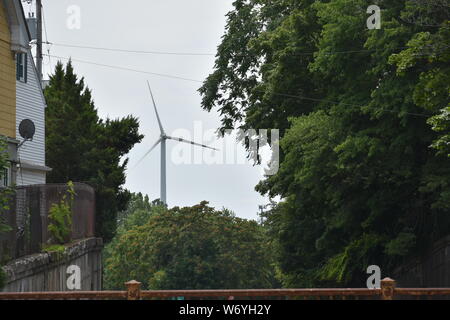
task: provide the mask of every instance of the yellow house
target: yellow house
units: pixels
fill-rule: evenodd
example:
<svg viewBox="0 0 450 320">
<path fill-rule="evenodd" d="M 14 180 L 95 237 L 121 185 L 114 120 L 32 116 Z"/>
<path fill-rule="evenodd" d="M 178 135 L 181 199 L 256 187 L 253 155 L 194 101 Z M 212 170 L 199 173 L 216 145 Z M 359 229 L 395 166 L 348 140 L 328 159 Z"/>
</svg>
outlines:
<svg viewBox="0 0 450 320">
<path fill-rule="evenodd" d="M 16 87 L 15 54 L 11 49 L 11 33 L 8 16 L 4 4 L 0 2 L 0 134 L 1 134 L 7 137 L 15 139 L 16 107 Z"/>
<path fill-rule="evenodd" d="M 0 0 L 0 136 L 6 138 L 8 143 L 9 159 L 11 163 L 10 167 L 5 169 L 0 175 L 2 178 L 0 182 L 1 187 L 7 180 L 7 184 L 15 184 L 16 180 L 15 178 L 17 159 L 17 149 L 19 142 L 16 138 L 16 62 L 15 58 L 17 53 L 26 53 L 29 48 L 29 39 L 24 31 L 22 18 L 23 13 L 20 0 Z"/>
</svg>

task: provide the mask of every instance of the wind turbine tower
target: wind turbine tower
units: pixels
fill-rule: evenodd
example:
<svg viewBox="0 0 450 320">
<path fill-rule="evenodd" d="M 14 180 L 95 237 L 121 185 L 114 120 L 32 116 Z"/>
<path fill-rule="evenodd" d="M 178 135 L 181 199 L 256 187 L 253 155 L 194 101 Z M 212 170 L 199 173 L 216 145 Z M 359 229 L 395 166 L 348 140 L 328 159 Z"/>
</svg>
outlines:
<svg viewBox="0 0 450 320">
<path fill-rule="evenodd" d="M 156 116 L 158 123 L 160 131 L 160 137 L 148 151 L 144 155 L 138 162 L 136 166 L 148 155 L 161 143 L 161 173 L 160 196 L 160 200 L 165 204 L 167 204 L 167 195 L 166 190 L 167 186 L 166 181 L 166 141 L 170 139 L 171 140 L 182 142 L 201 147 L 217 151 L 219 150 L 202 144 L 180 138 L 172 137 L 166 134 L 161 121 L 156 105 L 152 91 L 149 82 L 147 81 L 149 91 Z"/>
</svg>

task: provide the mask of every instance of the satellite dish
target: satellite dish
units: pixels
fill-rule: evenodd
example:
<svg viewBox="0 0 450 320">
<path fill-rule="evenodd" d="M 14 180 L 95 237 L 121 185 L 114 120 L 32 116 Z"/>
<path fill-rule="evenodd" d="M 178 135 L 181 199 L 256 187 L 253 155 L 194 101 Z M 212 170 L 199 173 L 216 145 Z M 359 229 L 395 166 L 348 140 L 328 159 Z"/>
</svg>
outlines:
<svg viewBox="0 0 450 320">
<path fill-rule="evenodd" d="M 22 138 L 26 140 L 32 140 L 33 137 L 35 133 L 35 126 L 34 122 L 29 119 L 26 119 L 22 120 L 19 126 L 19 132 Z"/>
</svg>

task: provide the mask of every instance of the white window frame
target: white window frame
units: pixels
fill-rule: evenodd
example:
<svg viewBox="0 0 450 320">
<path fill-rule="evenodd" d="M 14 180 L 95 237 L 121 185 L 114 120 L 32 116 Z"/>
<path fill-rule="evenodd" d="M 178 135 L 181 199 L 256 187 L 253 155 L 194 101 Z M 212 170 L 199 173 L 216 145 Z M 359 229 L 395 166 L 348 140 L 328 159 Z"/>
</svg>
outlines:
<svg viewBox="0 0 450 320">
<path fill-rule="evenodd" d="M 4 166 L 2 174 L 0 176 L 1 176 L 0 183 L 0 187 L 7 187 L 11 186 L 11 167 L 9 166 L 5 167 Z"/>
</svg>

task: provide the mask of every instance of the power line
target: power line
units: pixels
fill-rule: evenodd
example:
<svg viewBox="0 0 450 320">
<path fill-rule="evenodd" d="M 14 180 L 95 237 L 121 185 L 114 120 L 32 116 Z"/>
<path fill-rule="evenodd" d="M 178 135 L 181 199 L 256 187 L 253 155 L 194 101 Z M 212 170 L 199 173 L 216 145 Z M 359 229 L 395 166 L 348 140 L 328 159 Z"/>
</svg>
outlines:
<svg viewBox="0 0 450 320">
<path fill-rule="evenodd" d="M 293 98 L 297 98 L 299 99 L 312 101 L 319 102 L 324 102 L 337 105 L 344 105 L 357 107 L 362 108 L 367 106 L 342 102 L 339 102 L 326 99 L 311 98 L 309 97 L 300 96 L 288 94 L 278 93 L 272 93 L 275 95 L 288 97 Z M 405 112 L 403 113 L 414 116 L 424 117 L 428 118 L 429 117 L 433 115 L 420 114 L 418 113 Z M 399 111 L 389 110 L 381 110 L 384 112 L 400 113 Z"/>
<path fill-rule="evenodd" d="M 215 56 L 216 54 L 212 53 L 190 52 L 178 52 L 156 51 L 134 50 L 115 48 L 88 46 L 71 44 L 67 44 L 51 42 L 46 42 L 44 43 L 62 47 L 85 49 L 106 51 L 117 52 L 130 53 L 145 54 L 164 55 L 187 56 Z M 367 53 L 381 51 L 385 50 L 384 48 L 382 49 L 370 49 L 352 50 L 321 52 L 321 54 L 329 55 L 342 54 Z M 309 52 L 301 52 L 285 55 L 292 56 L 296 56 L 313 55 L 321 51 L 311 51 Z M 239 54 L 235 56 L 248 56 L 252 54 Z M 406 49 L 409 47 L 396 47 L 395 49 Z"/>
<path fill-rule="evenodd" d="M 36 65 L 38 73 L 39 82 L 42 83 L 43 79 L 42 69 L 43 65 L 42 64 L 43 60 L 42 49 L 42 11 L 43 7 L 42 4 L 42 0 L 36 0 L 36 19 L 37 23 L 36 28 L 36 41 L 37 45 L 36 50 Z"/>
<path fill-rule="evenodd" d="M 110 51 L 117 52 L 132 53 L 145 54 L 164 55 L 168 55 L 191 56 L 213 56 L 216 54 L 208 53 L 204 53 L 182 52 L 175 52 L 153 51 L 131 50 L 126 49 L 112 48 L 99 47 L 87 46 L 76 45 L 57 43 L 51 42 L 47 42 L 47 44 L 51 44 L 56 46 L 72 48 L 88 49 L 95 50 Z"/>
<path fill-rule="evenodd" d="M 50 45 L 50 43 L 48 43 L 48 36 L 46 22 L 44 8 L 42 5 L 42 11 L 43 23 L 45 35 L 45 40 L 47 40 L 43 43 Z"/>
<path fill-rule="evenodd" d="M 203 81 L 179 76 L 157 73 L 118 66 L 110 65 L 88 61 L 58 56 L 52 55 L 48 55 L 44 54 L 44 55 L 55 58 L 60 59 L 69 60 L 77 62 L 99 66 L 104 67 L 126 71 L 139 73 L 152 75 L 174 79 L 198 83 L 203 83 Z M 367 106 L 361 105 L 334 101 L 326 99 L 313 98 L 309 97 L 302 96 L 275 92 L 270 93 L 274 95 L 287 97 L 301 100 L 305 100 L 319 102 L 323 102 L 338 105 L 340 104 L 350 106 L 362 108 Z M 406 112 L 402 112 L 409 115 L 428 118 L 433 115 L 431 115 L 416 113 Z M 385 112 L 399 113 L 399 111 L 389 110 L 381 110 Z M 260 90 L 256 90 L 257 92 L 266 93 L 265 91 Z"/>
<path fill-rule="evenodd" d="M 133 72 L 152 75 L 157 76 L 169 78 L 186 81 L 194 82 L 199 83 L 203 83 L 203 81 L 177 76 L 165 74 L 146 71 L 135 69 L 124 67 L 105 64 L 88 61 L 58 56 L 45 54 L 47 56 L 59 59 L 69 60 L 82 63 L 88 64 L 120 70 Z"/>
<path fill-rule="evenodd" d="M 48 39 L 47 26 L 46 22 L 44 6 L 43 8 L 42 6 L 43 27 L 44 25 L 45 39 L 46 41 L 43 43 L 47 44 L 47 54 L 50 55 L 51 44 L 49 44 Z M 48 63 L 50 66 L 51 69 L 52 63 L 51 58 L 52 57 L 48 56 L 49 60 Z"/>
</svg>

